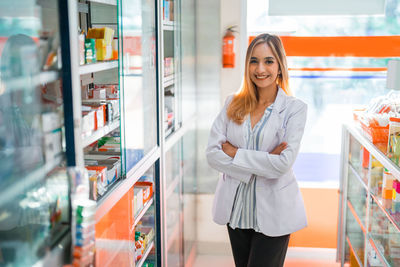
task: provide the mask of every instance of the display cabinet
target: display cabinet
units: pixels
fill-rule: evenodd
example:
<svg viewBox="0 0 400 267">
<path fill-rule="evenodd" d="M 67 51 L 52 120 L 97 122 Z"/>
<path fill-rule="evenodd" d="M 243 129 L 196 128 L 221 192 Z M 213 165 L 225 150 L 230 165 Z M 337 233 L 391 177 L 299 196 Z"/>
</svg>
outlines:
<svg viewBox="0 0 400 267">
<path fill-rule="evenodd" d="M 96 266 L 187 266 L 194 258 L 195 242 L 196 128 L 194 19 L 182 31 L 180 1 L 100 0 L 79 0 L 71 1 L 39 0 L 7 1 L 0 2 L 0 153 L 2 160 L 0 164 L 0 266 L 61 266 L 71 262 L 77 265 L 85 265 L 84 250 L 92 257 Z M 88 180 L 88 202 L 84 205 L 76 205 L 73 193 L 77 190 L 76 177 L 68 174 L 71 168 Z M 191 5 L 185 6 L 186 18 L 195 13 L 193 0 Z M 94 233 L 95 242 L 86 243 L 79 238 Z M 82 262 L 73 262 L 74 257 L 79 257 Z"/>
<path fill-rule="evenodd" d="M 400 230 L 400 217 L 399 200 L 396 196 L 396 191 L 393 186 L 400 177 L 400 168 L 394 163 L 362 134 L 360 129 L 350 126 L 344 126 L 343 130 L 342 161 L 341 168 L 340 207 L 338 229 L 338 258 L 341 262 L 341 266 L 348 262 L 352 266 L 399 266 L 400 262 L 399 244 Z"/>
<path fill-rule="evenodd" d="M 60 35 L 58 1 L 31 1 L 27 0 L 19 1 L 0 1 L 0 177 L 0 266 L 62 265 L 67 261 L 69 250 L 63 249 L 70 245 L 70 185 L 66 170 L 65 145 L 64 108 L 60 77 L 65 68 L 61 63 L 60 54 Z"/>
</svg>

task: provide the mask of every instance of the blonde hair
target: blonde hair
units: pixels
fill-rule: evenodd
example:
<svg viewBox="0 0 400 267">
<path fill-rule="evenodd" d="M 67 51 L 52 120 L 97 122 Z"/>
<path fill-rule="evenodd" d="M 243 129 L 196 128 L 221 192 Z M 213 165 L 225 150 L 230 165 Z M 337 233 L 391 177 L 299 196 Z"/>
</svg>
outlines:
<svg viewBox="0 0 400 267">
<path fill-rule="evenodd" d="M 249 71 L 250 59 L 255 47 L 260 44 L 266 44 L 271 48 L 272 52 L 278 63 L 280 72 L 276 80 L 277 85 L 283 89 L 287 95 L 291 95 L 288 80 L 288 71 L 286 57 L 283 45 L 281 40 L 277 35 L 264 34 L 260 34 L 251 42 L 247 50 L 245 64 L 245 71 L 243 84 L 240 89 L 235 95 L 227 110 L 227 117 L 238 124 L 242 124 L 246 115 L 252 112 L 256 108 L 259 98 L 258 92 L 255 84 L 251 80 Z"/>
</svg>

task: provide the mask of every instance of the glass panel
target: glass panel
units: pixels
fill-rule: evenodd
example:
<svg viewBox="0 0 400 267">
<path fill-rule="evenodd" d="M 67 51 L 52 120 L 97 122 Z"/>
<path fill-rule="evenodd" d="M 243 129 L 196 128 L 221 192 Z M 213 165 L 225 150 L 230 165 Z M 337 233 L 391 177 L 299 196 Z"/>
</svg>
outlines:
<svg viewBox="0 0 400 267">
<path fill-rule="evenodd" d="M 59 57 L 60 44 L 59 35 L 58 0 L 43 1 L 25 0 L 18 1 L 2 0 L 0 4 L 0 171 L 0 266 L 31 266 L 46 256 L 69 231 L 70 227 L 69 208 L 69 186 L 66 171 L 61 166 L 65 166 L 64 151 L 63 107 L 62 92 L 60 77 L 61 61 Z"/>
<path fill-rule="evenodd" d="M 181 176 L 182 152 L 182 145 L 181 147 L 182 142 L 178 141 L 170 150 L 166 152 L 165 161 L 165 175 L 166 173 L 165 179 L 167 191 L 168 192 L 172 192 L 174 189 L 178 184 Z M 167 194 L 168 197 L 168 193 Z"/>
<path fill-rule="evenodd" d="M 365 238 L 364 234 L 360 225 L 356 220 L 349 208 L 347 208 L 346 227 L 346 235 L 351 245 L 353 252 L 363 264 L 364 261 L 364 248 Z"/>
<path fill-rule="evenodd" d="M 180 140 L 167 152 L 165 157 L 166 161 L 166 169 L 165 178 L 167 191 L 166 192 L 166 211 L 167 255 L 168 266 L 182 266 L 182 261 L 181 257 L 183 256 L 182 249 L 182 226 L 181 193 L 182 169 L 181 171 L 182 161 L 182 140 Z"/>
<path fill-rule="evenodd" d="M 126 173 L 147 153 L 157 145 L 157 117 L 156 96 L 157 88 L 156 65 L 156 39 L 155 16 L 156 10 L 154 1 L 128 0 L 121 0 L 122 24 L 122 28 L 121 32 L 122 42 L 122 61 L 120 82 L 123 84 L 123 95 L 124 101 L 123 105 L 125 142 L 126 168 Z"/>
<path fill-rule="evenodd" d="M 387 214 L 383 212 L 381 208 L 375 201 L 372 197 L 370 208 L 370 221 L 369 226 L 370 232 L 370 236 L 381 255 L 383 255 L 390 267 L 391 266 L 400 266 L 400 259 L 398 251 L 400 246 L 400 233 L 397 226 L 394 226 L 389 219 Z M 390 200 L 384 200 L 381 204 L 385 207 L 388 207 L 399 204 Z M 394 217 L 398 214 L 399 210 L 395 210 L 398 212 L 393 214 Z"/>
<path fill-rule="evenodd" d="M 196 72 L 195 68 L 196 48 L 195 39 L 196 31 L 195 27 L 196 9 L 194 0 L 181 1 L 181 22 L 182 26 L 181 31 L 181 52 L 182 66 L 181 70 L 182 76 L 181 78 L 182 82 L 182 118 L 183 122 L 192 120 L 196 110 Z"/>
<path fill-rule="evenodd" d="M 188 260 L 193 260 L 194 254 L 193 256 L 195 246 L 197 229 L 196 210 L 196 148 L 196 136 L 195 129 L 192 129 L 183 136 L 183 208 L 183 224 L 184 252 L 184 261 L 185 265 L 188 264 Z"/>
<path fill-rule="evenodd" d="M 182 120 L 182 95 L 180 71 L 181 70 L 180 61 L 181 45 L 180 10 L 180 1 L 174 0 L 163 1 L 163 47 L 164 51 L 163 66 L 163 84 L 165 100 L 164 113 L 164 128 L 167 137 L 168 136 L 180 127 Z"/>
<path fill-rule="evenodd" d="M 367 194 L 366 187 L 364 187 L 361 183 L 360 179 L 356 177 L 356 175 L 350 170 L 349 169 L 348 178 L 348 193 L 347 191 L 348 198 L 349 202 L 350 200 L 351 205 L 364 227 L 366 226 L 366 204 Z"/>
<path fill-rule="evenodd" d="M 180 197 L 180 192 L 179 187 L 177 187 L 172 193 L 167 200 L 167 210 L 166 214 L 167 228 L 167 262 L 168 262 L 167 266 L 182 266 L 182 262 L 181 258 L 182 254 L 182 248 L 181 225 L 182 221 L 181 220 Z"/>
</svg>

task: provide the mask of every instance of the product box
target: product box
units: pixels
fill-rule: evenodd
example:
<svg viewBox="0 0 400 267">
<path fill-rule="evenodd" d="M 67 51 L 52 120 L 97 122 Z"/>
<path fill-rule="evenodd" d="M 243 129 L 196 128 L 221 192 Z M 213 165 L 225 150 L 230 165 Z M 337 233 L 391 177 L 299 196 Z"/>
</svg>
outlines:
<svg viewBox="0 0 400 267">
<path fill-rule="evenodd" d="M 85 64 L 95 63 L 97 60 L 95 44 L 95 39 L 92 39 L 89 38 L 85 39 Z"/>
<path fill-rule="evenodd" d="M 106 166 L 102 166 L 96 165 L 98 166 L 91 165 L 87 165 L 89 166 L 84 167 L 88 170 L 89 176 L 98 175 L 97 178 L 97 192 L 99 195 L 103 195 L 105 192 L 108 184 L 107 177 L 107 168 Z M 89 162 L 85 161 L 85 165 L 86 164 Z"/>
<path fill-rule="evenodd" d="M 42 98 L 49 101 L 54 102 L 58 104 L 62 104 L 63 102 L 63 95 L 62 91 L 61 80 L 58 80 L 51 83 L 46 83 L 48 84 L 43 85 L 42 90 Z"/>
<path fill-rule="evenodd" d="M 86 64 L 85 63 L 85 35 L 83 34 L 79 34 L 79 51 L 80 65 Z"/>
<path fill-rule="evenodd" d="M 105 100 L 107 95 L 106 94 L 106 89 L 102 88 L 95 88 L 94 90 L 93 88 L 92 94 L 92 98 L 95 99 L 101 100 Z"/>
<path fill-rule="evenodd" d="M 100 39 L 104 39 L 104 44 L 107 45 L 111 45 L 114 35 L 114 31 L 112 28 L 106 27 L 102 27 L 104 28 L 91 28 L 89 29 L 87 34 L 87 38 Z"/>
<path fill-rule="evenodd" d="M 81 127 L 82 134 L 83 136 L 87 136 L 91 134 L 95 129 L 95 111 L 91 110 L 89 111 L 83 111 L 82 114 L 82 123 Z"/>
<path fill-rule="evenodd" d="M 61 129 L 48 133 L 45 133 L 43 139 L 44 137 L 44 151 L 45 161 L 48 162 L 52 161 L 55 157 L 61 153 L 62 153 L 62 140 Z"/>
<path fill-rule="evenodd" d="M 46 112 L 41 115 L 42 119 L 42 129 L 44 133 L 49 132 L 59 128 L 62 126 L 62 120 L 61 115 L 57 112 Z"/>
<path fill-rule="evenodd" d="M 143 192 L 143 203 L 147 203 L 151 198 L 153 195 L 153 183 L 149 182 L 136 182 L 134 186 L 136 188 L 141 188 Z"/>
<path fill-rule="evenodd" d="M 133 205 L 134 211 L 133 210 L 135 217 L 139 211 L 142 210 L 143 206 L 143 192 L 142 188 L 138 188 L 134 187 L 134 207 Z"/>
<path fill-rule="evenodd" d="M 90 104 L 92 105 L 82 105 L 82 110 L 86 110 L 85 111 L 89 110 L 93 110 L 96 112 L 95 117 L 95 129 L 97 130 L 105 126 L 106 122 L 106 106 L 101 104 L 98 105 L 94 104 Z"/>
<path fill-rule="evenodd" d="M 98 161 L 100 165 L 101 164 L 107 166 L 107 180 L 108 184 L 111 184 L 112 183 L 120 176 L 121 172 L 121 161 L 118 157 L 118 159 L 112 158 L 113 159 L 100 160 Z"/>
</svg>

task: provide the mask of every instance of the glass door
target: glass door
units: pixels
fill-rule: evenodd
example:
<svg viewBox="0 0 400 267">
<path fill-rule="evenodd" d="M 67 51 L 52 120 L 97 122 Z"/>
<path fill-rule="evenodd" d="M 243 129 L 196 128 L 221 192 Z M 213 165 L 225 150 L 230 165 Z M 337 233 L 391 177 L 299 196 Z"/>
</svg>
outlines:
<svg viewBox="0 0 400 267">
<path fill-rule="evenodd" d="M 0 4 L 0 172 L 0 266 L 31 266 L 43 260 L 47 255 L 64 237 L 68 237 L 70 221 L 69 183 L 65 168 L 65 154 L 63 100 L 63 93 L 60 78 L 61 69 L 58 6 L 58 0 L 37 1 L 33 0 L 21 0 L 17 1 L 3 0 Z"/>
</svg>

